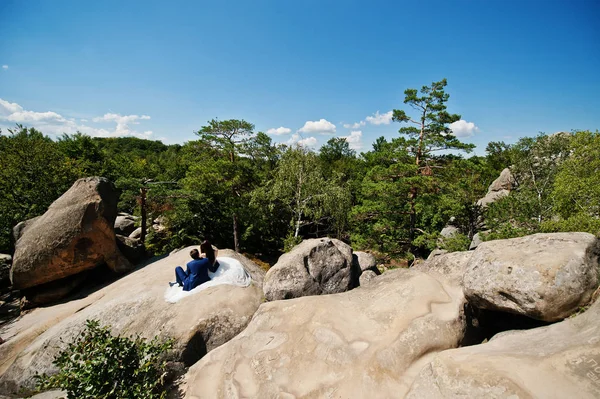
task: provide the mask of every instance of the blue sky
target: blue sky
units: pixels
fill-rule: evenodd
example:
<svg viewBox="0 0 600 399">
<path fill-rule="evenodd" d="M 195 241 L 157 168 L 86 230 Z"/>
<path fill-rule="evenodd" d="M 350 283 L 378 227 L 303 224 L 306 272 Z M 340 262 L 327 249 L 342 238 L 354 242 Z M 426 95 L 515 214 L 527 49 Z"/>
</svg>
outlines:
<svg viewBox="0 0 600 399">
<path fill-rule="evenodd" d="M 348 137 L 355 149 L 367 151 L 377 136 L 396 137 L 399 124 L 389 122 L 388 111 L 404 108 L 404 90 L 448 78 L 449 110 L 461 114 L 464 121 L 455 127 L 458 135 L 477 145 L 480 154 L 489 140 L 513 142 L 520 137 L 576 129 L 600 130 L 600 3 L 593 1 L 390 1 L 208 1 L 34 1 L 4 0 L 0 2 L 0 127 L 11 127 L 17 122 L 36 127 L 50 135 L 79 130 L 94 136 L 133 135 L 179 144 L 195 137 L 193 133 L 211 119 L 244 119 L 255 124 L 257 131 L 271 131 L 276 142 L 301 141 L 317 148 L 333 136 Z"/>
</svg>

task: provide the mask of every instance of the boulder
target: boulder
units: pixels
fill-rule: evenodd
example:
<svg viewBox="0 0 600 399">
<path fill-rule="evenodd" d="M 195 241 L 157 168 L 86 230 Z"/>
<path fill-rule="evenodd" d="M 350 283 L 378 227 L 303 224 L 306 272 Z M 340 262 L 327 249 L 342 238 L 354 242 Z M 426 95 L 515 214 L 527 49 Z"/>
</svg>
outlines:
<svg viewBox="0 0 600 399">
<path fill-rule="evenodd" d="M 71 188 L 54 202 L 50 206 L 44 215 L 28 223 L 16 243 L 11 274 L 11 280 L 14 288 L 19 289 L 28 288 L 64 278 L 96 267 L 101 264 L 106 263 L 115 271 L 119 272 L 131 270 L 131 265 L 121 254 L 117 248 L 113 228 L 116 213 L 117 195 L 114 185 L 105 178 L 92 177 L 77 180 Z"/>
<path fill-rule="evenodd" d="M 65 278 L 48 283 L 22 290 L 21 309 L 28 309 L 42 305 L 55 302 L 65 297 L 80 287 L 87 278 L 89 271 L 84 271 L 84 272 L 69 276 Z"/>
<path fill-rule="evenodd" d="M 305 240 L 287 253 L 282 255 L 277 262 L 265 275 L 264 290 L 266 299 L 270 301 L 284 299 L 296 298 L 302 296 L 328 294 L 343 292 L 352 289 L 357 285 L 360 271 L 353 262 L 352 251 L 351 247 L 339 240 L 327 238 Z"/>
<path fill-rule="evenodd" d="M 515 179 L 511 172 L 509 168 L 505 168 L 501 173 L 499 177 L 489 186 L 487 194 L 477 202 L 477 206 L 478 205 L 485 208 L 490 204 L 510 194 L 510 191 L 515 187 L 516 183 Z"/>
<path fill-rule="evenodd" d="M 185 378 L 188 398 L 229 398 L 240 397 L 263 398 L 287 397 L 378 398 L 403 397 L 421 368 L 431 360 L 436 352 L 458 346 L 465 328 L 463 313 L 464 298 L 460 288 L 417 271 L 398 269 L 383 274 L 365 286 L 351 291 L 332 295 L 303 297 L 285 301 L 276 301 L 263 304 L 243 332 L 228 343 L 210 353 L 190 368 Z"/>
<path fill-rule="evenodd" d="M 485 233 L 483 234 L 491 232 L 488 229 L 487 231 L 475 233 L 473 237 L 471 243 L 469 247 L 469 250 L 473 250 L 477 248 L 483 241 L 480 234 Z"/>
<path fill-rule="evenodd" d="M 126 336 L 137 335 L 147 338 L 157 337 L 175 339 L 173 357 L 189 366 L 213 349 L 223 344 L 241 332 L 250 321 L 263 299 L 261 288 L 254 284 L 245 288 L 228 285 L 215 286 L 186 297 L 174 304 L 164 301 L 164 295 L 170 281 L 174 281 L 174 267 L 189 262 L 189 247 L 170 256 L 161 258 L 82 298 L 43 308 L 37 308 L 11 323 L 0 328 L 0 336 L 7 341 L 0 345 L 0 392 L 15 393 L 22 387 L 30 389 L 35 385 L 35 372 L 52 374 L 57 371 L 52 362 L 55 356 L 83 330 L 86 319 L 97 319 L 101 325 L 111 326 L 113 333 Z"/>
<path fill-rule="evenodd" d="M 473 252 L 463 278 L 465 294 L 470 303 L 478 308 L 508 312 L 519 314 L 545 321 L 557 321 L 567 317 L 589 302 L 598 284 L 598 272 L 600 252 L 600 242 L 594 235 L 587 233 L 553 233 L 549 234 L 537 234 L 513 239 L 488 241 L 481 244 Z"/>
<path fill-rule="evenodd" d="M 256 283 L 262 290 L 265 274 L 266 272 L 257 264 L 246 257 L 230 249 L 219 249 L 217 256 L 220 257 L 229 257 L 233 258 L 237 260 L 242 264 L 244 268 L 250 275 L 254 283 Z"/>
<path fill-rule="evenodd" d="M 5 254 L 0 254 L 0 288 L 6 287 L 10 285 L 10 270 L 12 262 L 12 256 Z"/>
<path fill-rule="evenodd" d="M 358 251 L 353 253 L 353 261 L 360 269 L 362 273 L 368 270 L 371 270 L 377 273 L 378 272 L 376 258 L 372 254 L 364 252 Z"/>
<path fill-rule="evenodd" d="M 458 227 L 451 225 L 447 225 L 441 230 L 440 235 L 443 238 L 450 238 L 454 236 L 455 235 L 460 233 L 460 229 Z"/>
<path fill-rule="evenodd" d="M 135 265 L 137 264 L 146 258 L 146 250 L 144 244 L 138 239 L 136 239 L 117 234 L 116 236 L 117 244 L 118 248 L 131 264 Z"/>
<path fill-rule="evenodd" d="M 378 273 L 370 269 L 369 269 L 367 270 L 366 270 L 360 275 L 359 280 L 359 285 L 362 286 L 368 283 L 376 277 L 382 273 Z"/>
<path fill-rule="evenodd" d="M 138 227 L 130 233 L 128 237 L 131 238 L 135 239 L 139 239 L 141 236 L 142 228 L 140 227 Z"/>
<path fill-rule="evenodd" d="M 449 350 L 439 353 L 433 361 L 422 369 L 407 396 L 409 399 L 477 398 L 567 398 L 590 399 L 600 397 L 600 305 L 599 301 L 583 314 L 549 326 L 525 331 L 500 333 L 484 344 Z"/>
<path fill-rule="evenodd" d="M 460 286 L 462 285 L 463 276 L 467 268 L 468 263 L 474 252 L 468 251 L 462 251 L 460 252 L 456 252 L 441 254 L 432 258 L 429 258 L 424 262 L 417 263 L 412 269 L 431 274 L 435 276 L 443 276 L 447 279 Z"/>
<path fill-rule="evenodd" d="M 18 224 L 13 227 L 13 235 L 15 243 L 16 243 L 23 234 L 35 221 L 41 217 L 42 216 L 39 216 L 32 218 L 18 223 Z"/>
<path fill-rule="evenodd" d="M 114 225 L 114 229 L 115 233 L 124 236 L 128 236 L 136 229 L 135 224 L 135 218 L 131 215 L 121 214 L 116 217 Z"/>
<path fill-rule="evenodd" d="M 432 259 L 434 258 L 448 253 L 448 251 L 444 249 L 435 248 L 431 253 L 430 253 L 427 259 L 428 260 Z"/>
</svg>

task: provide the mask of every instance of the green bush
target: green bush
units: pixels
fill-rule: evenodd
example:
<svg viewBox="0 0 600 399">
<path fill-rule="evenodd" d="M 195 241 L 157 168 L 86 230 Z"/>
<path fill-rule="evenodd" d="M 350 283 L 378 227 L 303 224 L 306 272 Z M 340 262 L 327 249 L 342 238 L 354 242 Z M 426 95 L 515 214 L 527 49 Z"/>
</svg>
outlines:
<svg viewBox="0 0 600 399">
<path fill-rule="evenodd" d="M 293 237 L 295 236 L 291 233 L 290 232 L 284 241 L 284 252 L 288 252 L 292 250 L 294 247 L 302 242 L 302 237 L 298 236 L 299 237 Z"/>
<path fill-rule="evenodd" d="M 106 399 L 118 399 L 122 398 L 141 399 L 165 398 L 164 379 L 166 372 L 165 352 L 172 348 L 172 341 L 161 342 L 156 338 L 149 342 L 139 336 L 130 338 L 112 335 L 109 327 L 100 327 L 99 322 L 95 320 L 86 320 L 86 329 L 55 358 L 54 363 L 60 371 L 55 375 L 37 375 L 39 390 L 58 388 L 65 390 L 69 399 L 101 398 Z"/>
</svg>

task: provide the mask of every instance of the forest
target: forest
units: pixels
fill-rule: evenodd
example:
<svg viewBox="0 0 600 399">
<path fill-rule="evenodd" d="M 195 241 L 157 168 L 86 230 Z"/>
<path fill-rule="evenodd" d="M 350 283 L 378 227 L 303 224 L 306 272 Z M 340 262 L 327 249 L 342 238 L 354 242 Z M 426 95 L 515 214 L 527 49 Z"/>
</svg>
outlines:
<svg viewBox="0 0 600 399">
<path fill-rule="evenodd" d="M 461 116 L 446 112 L 448 97 L 445 79 L 419 89 L 406 89 L 403 106 L 393 111 L 393 121 L 398 125 L 398 135 L 393 139 L 377 138 L 369 151 L 357 154 L 344 138 L 332 138 L 316 152 L 306 147 L 275 144 L 269 135 L 256 131 L 253 123 L 243 120 L 211 120 L 196 131 L 197 139 L 178 145 L 166 145 L 161 142 L 128 137 L 100 138 L 78 133 L 53 139 L 32 127 L 17 125 L 0 133 L 0 253 L 10 253 L 14 251 L 13 227 L 19 222 L 39 215 L 80 177 L 103 176 L 112 180 L 121 191 L 119 211 L 139 215 L 141 211 L 141 191 L 148 193 L 145 202 L 149 219 L 161 217 L 166 230 L 150 231 L 145 243 L 148 249 L 157 254 L 208 239 L 220 248 L 230 248 L 266 259 L 275 259 L 304 238 L 331 236 L 350 243 L 355 250 L 368 250 L 384 260 L 424 258 L 432 249 L 467 250 L 474 234 L 484 230 L 483 240 L 522 236 L 537 232 L 584 231 L 596 234 L 600 231 L 600 132 L 576 131 L 524 137 L 513 144 L 490 142 L 485 149 L 485 156 L 472 155 L 473 145 L 461 142 L 447 127 Z M 504 168 L 510 168 L 516 184 L 510 194 L 486 207 L 476 204 Z M 440 231 L 451 221 L 460 231 L 450 238 L 440 238 Z"/>
</svg>

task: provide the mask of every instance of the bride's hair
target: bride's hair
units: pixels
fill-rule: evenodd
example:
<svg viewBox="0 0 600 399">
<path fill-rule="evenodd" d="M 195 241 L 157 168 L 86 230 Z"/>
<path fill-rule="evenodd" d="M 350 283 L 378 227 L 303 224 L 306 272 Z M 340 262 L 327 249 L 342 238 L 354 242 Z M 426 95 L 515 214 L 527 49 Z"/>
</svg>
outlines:
<svg viewBox="0 0 600 399">
<path fill-rule="evenodd" d="M 208 259 L 212 265 L 215 261 L 215 254 L 212 246 L 208 240 L 205 240 L 201 243 L 200 248 L 200 252 L 205 254 Z"/>
</svg>

